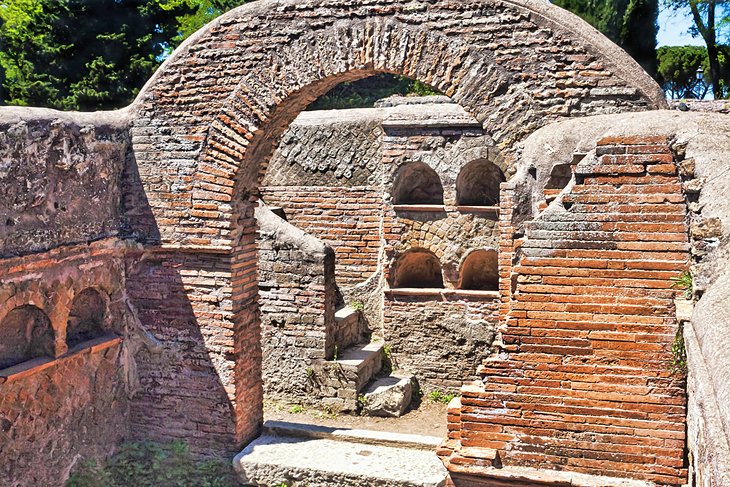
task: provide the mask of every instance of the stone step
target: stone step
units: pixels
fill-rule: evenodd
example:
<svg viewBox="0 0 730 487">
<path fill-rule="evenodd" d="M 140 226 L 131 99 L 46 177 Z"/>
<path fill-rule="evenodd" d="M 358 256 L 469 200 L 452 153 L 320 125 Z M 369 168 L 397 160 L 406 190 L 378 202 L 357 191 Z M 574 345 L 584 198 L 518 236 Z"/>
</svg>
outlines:
<svg viewBox="0 0 730 487">
<path fill-rule="evenodd" d="M 268 422 L 264 425 L 264 434 L 246 447 L 233 461 L 238 477 L 245 485 L 268 486 L 290 485 L 331 486 L 435 487 L 446 486 L 447 471 L 432 449 L 438 438 L 359 430 L 336 429 L 290 423 Z"/>
<path fill-rule="evenodd" d="M 350 306 L 345 306 L 335 311 L 335 322 L 336 324 L 334 332 L 335 336 L 334 341 L 340 350 L 342 350 L 360 341 L 362 337 L 361 317 L 361 313 L 357 310 Z"/>
<path fill-rule="evenodd" d="M 311 424 L 269 420 L 264 423 L 262 432 L 266 435 L 291 436 L 314 439 L 329 439 L 339 441 L 353 442 L 365 444 L 435 451 L 443 441 L 440 437 L 371 430 L 339 428 Z"/>
<path fill-rule="evenodd" d="M 356 411 L 358 407 L 358 395 L 382 367 L 383 353 L 383 343 L 375 341 L 353 345 L 339 352 L 336 360 L 315 360 L 312 364 L 312 380 L 324 404 L 340 411 Z"/>
</svg>

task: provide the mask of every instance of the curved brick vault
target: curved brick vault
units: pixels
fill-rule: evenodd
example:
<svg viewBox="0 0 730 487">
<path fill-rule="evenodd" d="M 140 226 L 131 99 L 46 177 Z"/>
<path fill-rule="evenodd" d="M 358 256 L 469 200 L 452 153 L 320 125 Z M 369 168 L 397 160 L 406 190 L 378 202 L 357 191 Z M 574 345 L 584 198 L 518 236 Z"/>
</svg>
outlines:
<svg viewBox="0 0 730 487">
<path fill-rule="evenodd" d="M 180 323 L 191 322 L 197 327 L 181 340 L 204 341 L 208 357 L 215 369 L 231 404 L 217 403 L 215 414 L 195 410 L 175 424 L 175 434 L 195 438 L 209 445 L 224 442 L 233 447 L 254 437 L 262 419 L 260 364 L 253 207 L 258 182 L 282 132 L 303 108 L 337 84 L 382 72 L 399 73 L 434 86 L 460 104 L 480 122 L 505 155 L 509 165 L 514 163 L 516 144 L 543 124 L 569 117 L 660 108 L 666 104 L 659 88 L 626 54 L 577 17 L 549 4 L 536 1 L 361 1 L 325 0 L 304 2 L 260 0 L 227 13 L 189 39 L 167 60 L 129 109 L 135 164 L 126 176 L 125 215 L 132 236 L 158 249 L 157 257 L 138 264 L 128 277 L 131 297 L 138 302 L 142 324 L 164 336 L 180 336 Z M 200 357 L 182 357 L 174 365 L 149 356 L 140 373 L 150 372 L 156 379 L 132 408 L 133 429 L 165 437 L 155 415 L 145 412 L 151 403 L 174 410 L 176 403 L 167 400 L 169 384 L 195 391 L 196 381 L 179 375 Z M 181 281 L 180 307 L 191 308 L 182 318 L 169 294 L 156 301 L 145 294 L 161 275 Z M 193 280 L 214 271 L 216 280 L 208 287 Z M 234 420 L 231 425 L 211 424 L 226 416 L 229 406 Z M 220 304 L 213 312 L 208 305 L 211 300 Z M 218 394 L 211 385 L 210 398 Z M 212 431 L 205 439 L 199 432 Z"/>
</svg>

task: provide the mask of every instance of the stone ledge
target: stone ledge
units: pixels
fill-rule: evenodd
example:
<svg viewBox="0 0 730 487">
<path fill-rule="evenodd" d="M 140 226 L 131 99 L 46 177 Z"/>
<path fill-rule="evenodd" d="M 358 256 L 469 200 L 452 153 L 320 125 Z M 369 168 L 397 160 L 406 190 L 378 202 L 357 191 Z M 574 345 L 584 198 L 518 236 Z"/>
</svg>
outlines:
<svg viewBox="0 0 730 487">
<path fill-rule="evenodd" d="M 399 212 L 445 212 L 447 208 L 443 205 L 415 204 L 397 204 L 393 206 L 394 211 Z"/>
<path fill-rule="evenodd" d="M 472 290 L 454 289 L 432 288 L 391 288 L 385 290 L 385 294 L 389 296 L 445 296 L 466 297 L 490 299 L 499 299 L 500 295 L 499 291 L 486 291 Z"/>
<path fill-rule="evenodd" d="M 122 338 L 115 335 L 104 335 L 104 336 L 83 342 L 70 349 L 69 352 L 57 358 L 44 357 L 40 357 L 29 360 L 11 367 L 0 370 L 0 384 L 9 383 L 35 375 L 47 369 L 61 364 L 66 361 L 76 358 L 80 355 L 86 353 L 94 354 L 103 351 L 116 345 L 122 342 Z"/>
</svg>

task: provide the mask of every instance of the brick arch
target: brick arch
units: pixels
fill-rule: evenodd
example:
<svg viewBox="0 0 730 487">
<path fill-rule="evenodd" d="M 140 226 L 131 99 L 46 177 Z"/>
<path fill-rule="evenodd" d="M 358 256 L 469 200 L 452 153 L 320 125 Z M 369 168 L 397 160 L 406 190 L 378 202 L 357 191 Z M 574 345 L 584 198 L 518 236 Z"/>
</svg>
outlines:
<svg viewBox="0 0 730 487">
<path fill-rule="evenodd" d="M 175 424 L 175 430 L 196 438 L 195 450 L 227 448 L 255 437 L 262 419 L 261 355 L 256 283 L 255 223 L 253 213 L 259 181 L 279 136 L 305 106 L 335 85 L 382 72 L 401 74 L 435 86 L 465 108 L 486 130 L 507 162 L 515 157 L 515 145 L 539 127 L 562 118 L 665 107 L 661 89 L 626 54 L 578 18 L 547 3 L 531 0 L 421 0 L 375 0 L 367 3 L 338 0 L 258 0 L 227 13 L 190 38 L 163 65 L 124 114 L 129 117 L 134 165 L 127 172 L 124 206 L 131 235 L 149 245 L 162 247 L 154 257 L 138 264 L 126 281 L 144 326 L 162 340 L 188 340 L 172 365 L 147 356 L 162 393 L 150 387 L 143 400 L 173 410 L 175 405 L 164 397 L 165 380 L 182 389 L 189 387 L 201 405 Z M 147 419 L 134 404 L 135 431 L 154 431 L 157 439 L 166 439 L 151 414 Z M 186 367 L 216 371 L 212 380 L 200 372 L 189 386 L 178 372 Z M 213 432 L 200 440 L 199 425 L 210 425 Z M 158 275 L 175 284 L 168 288 L 156 281 Z M 180 316 L 166 320 L 165 311 Z"/>
<path fill-rule="evenodd" d="M 253 191 L 280 134 L 308 103 L 337 84 L 382 72 L 399 73 L 435 86 L 472 114 L 494 138 L 508 158 L 514 144 L 539 127 L 559 118 L 666 106 L 661 90 L 627 55 L 577 17 L 552 5 L 528 1 L 413 2 L 384 0 L 382 5 L 365 6 L 338 1 L 292 2 L 258 1 L 227 13 L 186 42 L 148 83 L 133 107 L 133 133 L 146 134 L 153 125 L 161 136 L 148 139 L 152 146 L 136 153 L 139 166 L 155 165 L 186 198 L 174 218 L 157 219 L 159 240 L 192 244 L 228 245 L 235 239 L 230 224 L 213 233 L 196 232 L 191 228 L 212 220 L 235 220 L 232 195 Z M 159 189 L 146 188 L 151 203 L 162 196 Z M 197 202 L 202 211 L 184 211 Z M 185 162 L 184 172 L 169 165 Z M 467 18 L 470 28 L 459 30 Z M 217 211 L 205 210 L 217 204 Z"/>
</svg>

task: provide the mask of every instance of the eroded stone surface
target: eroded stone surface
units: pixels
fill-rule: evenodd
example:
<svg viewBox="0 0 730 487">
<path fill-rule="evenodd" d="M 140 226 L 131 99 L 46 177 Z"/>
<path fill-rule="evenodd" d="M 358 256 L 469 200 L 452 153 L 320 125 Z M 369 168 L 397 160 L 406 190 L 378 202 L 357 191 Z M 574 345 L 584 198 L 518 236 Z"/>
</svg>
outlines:
<svg viewBox="0 0 730 487">
<path fill-rule="evenodd" d="M 372 416 L 393 417 L 399 417 L 404 413 L 412 401 L 413 395 L 417 390 L 416 378 L 412 375 L 400 376 L 393 374 L 389 376 L 377 379 L 364 391 L 362 403 L 362 409 L 361 413 Z"/>
</svg>

